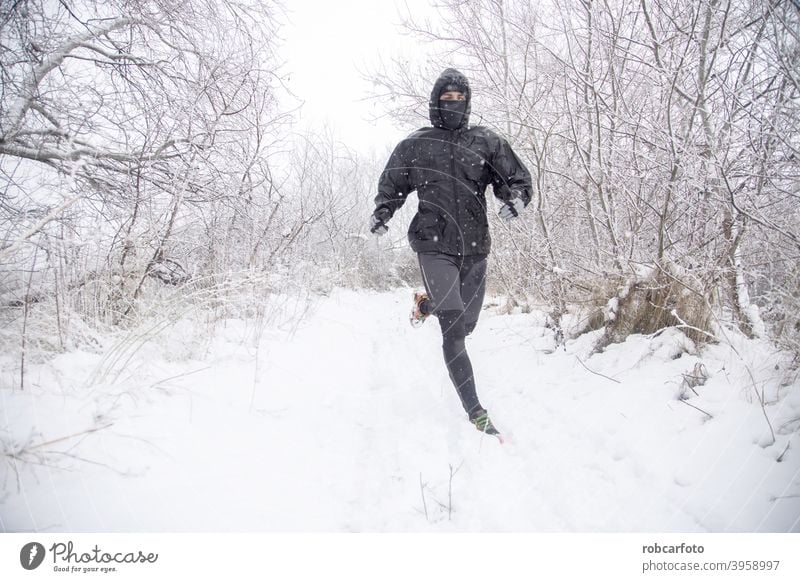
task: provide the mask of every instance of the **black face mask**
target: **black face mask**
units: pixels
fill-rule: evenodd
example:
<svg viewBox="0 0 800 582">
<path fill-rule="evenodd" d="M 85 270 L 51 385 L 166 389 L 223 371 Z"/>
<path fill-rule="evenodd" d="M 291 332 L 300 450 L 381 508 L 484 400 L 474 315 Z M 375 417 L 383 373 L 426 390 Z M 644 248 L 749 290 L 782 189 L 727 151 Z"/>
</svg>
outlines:
<svg viewBox="0 0 800 582">
<path fill-rule="evenodd" d="M 454 130 L 460 127 L 466 111 L 467 104 L 466 100 L 460 101 L 439 100 L 439 104 L 440 116 L 444 127 L 450 130 Z"/>
</svg>

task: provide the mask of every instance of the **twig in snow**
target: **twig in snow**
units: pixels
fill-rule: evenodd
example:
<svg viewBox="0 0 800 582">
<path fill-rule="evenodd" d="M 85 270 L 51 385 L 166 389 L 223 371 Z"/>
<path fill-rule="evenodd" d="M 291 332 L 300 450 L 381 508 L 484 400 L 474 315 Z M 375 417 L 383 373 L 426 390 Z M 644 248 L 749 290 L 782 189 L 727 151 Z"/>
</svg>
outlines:
<svg viewBox="0 0 800 582">
<path fill-rule="evenodd" d="M 61 442 L 80 436 L 83 436 L 109 427 L 113 425 L 113 423 L 109 423 L 102 426 L 91 428 L 81 432 L 66 436 L 55 439 L 34 445 L 29 447 L 29 450 L 32 450 Z"/>
<path fill-rule="evenodd" d="M 213 366 L 206 366 L 201 368 L 178 374 L 159 380 L 151 385 L 150 388 L 156 388 L 160 385 L 175 379 L 184 377 L 200 372 L 210 369 Z"/>
<path fill-rule="evenodd" d="M 575 357 L 584 368 L 591 373 L 600 376 L 616 383 L 621 383 L 620 381 L 610 377 L 598 372 L 593 371 L 589 367 L 585 365 L 583 361 L 576 355 Z"/>
<path fill-rule="evenodd" d="M 122 471 L 111 466 L 107 464 L 96 461 L 70 453 L 56 451 L 52 454 L 58 455 L 85 463 L 91 464 L 97 466 L 107 469 L 121 476 L 127 477 L 131 475 L 131 473 L 127 471 Z"/>
<path fill-rule="evenodd" d="M 711 419 L 715 418 L 711 414 L 696 406 L 682 399 L 677 400 L 697 410 L 706 415 Z"/>
<path fill-rule="evenodd" d="M 791 441 L 788 441 L 785 448 L 777 458 L 776 461 L 777 463 L 783 462 L 784 457 L 789 449 L 790 447 Z"/>
<path fill-rule="evenodd" d="M 452 464 L 449 464 L 450 474 L 449 480 L 448 501 L 448 521 L 452 520 L 451 519 L 452 513 L 452 490 L 453 478 L 460 469 L 461 468 L 461 464 L 456 468 L 454 469 Z"/>
<path fill-rule="evenodd" d="M 688 387 L 697 397 L 699 394 L 695 389 L 695 387 L 704 385 L 709 376 L 707 369 L 701 362 L 695 363 L 695 365 L 691 373 L 683 373 L 683 380 L 681 385 L 682 393 L 682 397 L 685 397 L 685 391 Z"/>
<path fill-rule="evenodd" d="M 429 521 L 429 519 L 426 501 L 425 497 L 424 490 L 425 485 L 423 484 L 422 477 L 422 473 L 420 473 L 419 481 L 420 483 L 420 487 L 423 504 L 424 511 L 426 519 L 426 521 Z"/>
<path fill-rule="evenodd" d="M 773 496 L 772 495 L 768 498 L 773 502 L 778 500 L 796 498 L 800 498 L 800 494 L 789 494 L 791 495 Z"/>
</svg>

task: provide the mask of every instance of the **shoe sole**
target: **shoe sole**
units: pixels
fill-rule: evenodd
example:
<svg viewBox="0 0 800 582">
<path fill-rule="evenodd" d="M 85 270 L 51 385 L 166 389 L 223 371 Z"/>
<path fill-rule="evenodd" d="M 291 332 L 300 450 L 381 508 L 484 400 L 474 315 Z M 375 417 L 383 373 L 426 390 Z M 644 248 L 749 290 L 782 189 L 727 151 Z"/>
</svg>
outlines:
<svg viewBox="0 0 800 582">
<path fill-rule="evenodd" d="M 414 298 L 414 306 L 409 316 L 409 321 L 413 329 L 417 329 L 423 325 L 428 316 L 425 316 L 421 318 L 416 318 L 417 308 L 417 295 L 415 291 L 413 298 Z"/>
</svg>

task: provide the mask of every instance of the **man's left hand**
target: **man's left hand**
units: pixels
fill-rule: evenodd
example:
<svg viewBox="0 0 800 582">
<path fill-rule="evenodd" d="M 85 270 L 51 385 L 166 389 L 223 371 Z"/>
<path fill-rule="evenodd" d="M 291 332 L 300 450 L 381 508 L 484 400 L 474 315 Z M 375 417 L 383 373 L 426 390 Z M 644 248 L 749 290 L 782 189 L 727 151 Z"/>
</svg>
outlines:
<svg viewBox="0 0 800 582">
<path fill-rule="evenodd" d="M 524 201 L 518 197 L 514 197 L 504 203 L 499 212 L 500 217 L 507 221 L 518 216 L 525 206 Z"/>
</svg>

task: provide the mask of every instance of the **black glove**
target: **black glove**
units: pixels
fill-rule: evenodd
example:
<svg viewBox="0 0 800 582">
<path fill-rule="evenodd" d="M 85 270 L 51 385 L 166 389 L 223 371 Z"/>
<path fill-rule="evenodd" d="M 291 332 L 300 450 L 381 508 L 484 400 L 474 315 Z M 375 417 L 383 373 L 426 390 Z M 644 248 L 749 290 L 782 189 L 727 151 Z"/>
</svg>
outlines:
<svg viewBox="0 0 800 582">
<path fill-rule="evenodd" d="M 524 201 L 520 198 L 515 196 L 509 200 L 505 201 L 499 212 L 500 217 L 507 221 L 518 216 L 525 206 Z"/>
<path fill-rule="evenodd" d="M 370 218 L 370 232 L 379 236 L 383 236 L 388 232 L 388 228 L 385 223 L 391 218 L 391 212 L 385 206 L 380 208 L 376 209 Z"/>
</svg>

